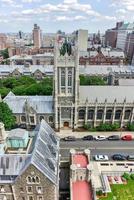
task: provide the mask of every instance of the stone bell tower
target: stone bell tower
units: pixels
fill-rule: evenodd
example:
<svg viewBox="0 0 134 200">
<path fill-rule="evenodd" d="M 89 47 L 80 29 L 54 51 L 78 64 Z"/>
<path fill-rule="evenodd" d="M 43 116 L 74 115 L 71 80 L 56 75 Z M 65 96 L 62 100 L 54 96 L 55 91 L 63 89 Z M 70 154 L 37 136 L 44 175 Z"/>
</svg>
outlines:
<svg viewBox="0 0 134 200">
<path fill-rule="evenodd" d="M 56 43 L 55 50 L 54 71 L 54 87 L 55 115 L 55 128 L 57 129 L 66 128 L 70 128 L 74 129 L 77 128 L 77 111 L 79 84 L 79 59 L 78 48 L 76 47 L 72 47 L 71 44 L 67 43 L 67 41 L 66 40 L 62 46 L 57 45 Z"/>
</svg>

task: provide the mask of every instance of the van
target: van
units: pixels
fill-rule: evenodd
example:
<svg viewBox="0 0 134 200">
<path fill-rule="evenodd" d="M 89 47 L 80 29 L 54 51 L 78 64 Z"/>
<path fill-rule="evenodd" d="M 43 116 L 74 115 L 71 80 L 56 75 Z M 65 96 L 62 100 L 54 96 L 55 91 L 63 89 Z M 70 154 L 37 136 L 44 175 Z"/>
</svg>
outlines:
<svg viewBox="0 0 134 200">
<path fill-rule="evenodd" d="M 127 155 L 127 160 L 132 161 L 134 161 L 134 155 L 129 155 L 128 157 Z"/>
</svg>

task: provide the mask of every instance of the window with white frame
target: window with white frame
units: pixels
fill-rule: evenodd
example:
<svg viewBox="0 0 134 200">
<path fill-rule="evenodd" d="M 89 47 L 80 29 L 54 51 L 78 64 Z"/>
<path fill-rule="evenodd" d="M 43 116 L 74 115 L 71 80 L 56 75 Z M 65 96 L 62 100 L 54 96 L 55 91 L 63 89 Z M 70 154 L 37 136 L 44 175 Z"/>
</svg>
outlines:
<svg viewBox="0 0 134 200">
<path fill-rule="evenodd" d="M 43 190 L 44 189 L 40 186 L 36 186 L 36 190 L 38 194 L 42 194 Z"/>
<path fill-rule="evenodd" d="M 32 186 L 27 186 L 26 189 L 27 189 L 27 193 L 33 193 L 33 191 Z"/>
</svg>

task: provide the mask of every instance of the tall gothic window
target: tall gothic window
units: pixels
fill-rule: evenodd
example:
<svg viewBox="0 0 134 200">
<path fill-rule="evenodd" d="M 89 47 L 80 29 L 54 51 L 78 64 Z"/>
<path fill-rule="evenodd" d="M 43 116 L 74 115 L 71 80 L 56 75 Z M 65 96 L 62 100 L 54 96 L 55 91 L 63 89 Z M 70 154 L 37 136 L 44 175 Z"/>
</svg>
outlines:
<svg viewBox="0 0 134 200">
<path fill-rule="evenodd" d="M 72 71 L 68 71 L 68 86 L 72 86 Z"/>
<path fill-rule="evenodd" d="M 94 110 L 92 109 L 93 110 L 89 110 L 88 113 L 88 119 L 91 120 L 93 119 L 94 115 Z"/>
<path fill-rule="evenodd" d="M 97 118 L 98 120 L 102 120 L 103 116 L 103 110 L 101 109 L 100 108 L 97 112 Z"/>
<path fill-rule="evenodd" d="M 131 110 L 125 110 L 124 120 L 125 118 L 125 120 L 129 120 L 131 115 Z"/>
<path fill-rule="evenodd" d="M 112 110 L 110 109 L 106 111 L 106 120 L 111 120 L 112 116 Z"/>
<path fill-rule="evenodd" d="M 84 119 L 85 117 L 85 110 L 81 109 L 80 111 L 79 109 L 79 119 Z"/>
<path fill-rule="evenodd" d="M 61 73 L 61 86 L 65 86 L 65 70 L 62 70 Z"/>
<path fill-rule="evenodd" d="M 116 110 L 115 116 L 115 120 L 120 120 L 122 111 L 120 110 Z"/>
</svg>

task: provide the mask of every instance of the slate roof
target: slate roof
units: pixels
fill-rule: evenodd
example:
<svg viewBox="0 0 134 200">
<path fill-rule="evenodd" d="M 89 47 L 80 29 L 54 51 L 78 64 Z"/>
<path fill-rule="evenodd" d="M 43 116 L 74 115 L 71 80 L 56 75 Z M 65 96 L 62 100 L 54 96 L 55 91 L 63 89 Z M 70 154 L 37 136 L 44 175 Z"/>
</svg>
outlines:
<svg viewBox="0 0 134 200">
<path fill-rule="evenodd" d="M 54 112 L 53 109 L 53 97 L 51 96 L 16 96 L 11 92 L 2 100 L 5 102 L 6 102 L 14 114 L 17 113 L 15 114 L 19 113 L 20 114 L 26 112 L 24 111 L 26 102 L 30 107 L 34 109 L 36 113 L 40 114 L 44 114 L 45 113 L 49 114 Z"/>
<path fill-rule="evenodd" d="M 123 103 L 126 98 L 126 103 L 133 103 L 134 101 L 134 86 L 80 86 L 79 97 L 80 103 L 84 103 L 87 99 L 90 103 L 95 103 L 96 99 L 98 100 L 98 103 L 104 103 L 107 98 L 107 103 L 114 103 L 114 102 L 116 98 L 117 103 Z"/>
<path fill-rule="evenodd" d="M 31 65 L 28 67 L 27 67 L 23 65 L 0 65 L 0 76 L 9 75 L 7 74 L 13 73 L 14 70 L 18 70 L 21 74 L 25 74 L 24 75 L 28 73 L 32 74 L 36 72 L 36 70 L 40 70 L 41 72 L 45 74 L 50 73 L 48 74 L 52 73 L 53 75 L 53 66 L 51 65 L 44 65 L 46 66 L 40 65 Z"/>
<path fill-rule="evenodd" d="M 21 155 L 17 154 L 17 155 L 8 154 L 0 155 L 0 182 L 5 183 L 13 182 L 14 180 L 26 170 L 28 166 L 32 164 L 33 165 L 45 176 L 53 183 L 56 185 L 57 183 L 58 185 L 59 167 L 59 139 L 56 135 L 53 129 L 43 120 L 42 120 L 38 130 L 39 131 L 35 130 L 35 137 L 33 140 L 33 142 L 29 151 L 29 154 L 25 155 Z"/>
<path fill-rule="evenodd" d="M 108 75 L 112 73 L 119 73 L 117 74 L 125 73 L 123 74 L 128 73 L 134 73 L 134 66 L 125 66 L 111 65 L 113 66 L 107 65 L 91 65 L 89 66 L 80 66 L 80 74 L 95 75 Z"/>
</svg>

